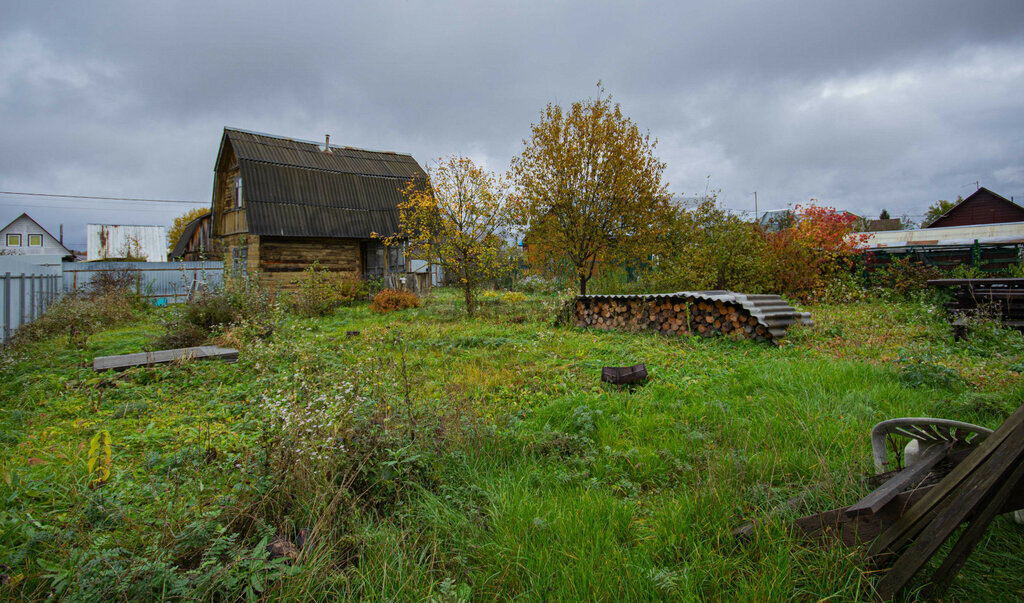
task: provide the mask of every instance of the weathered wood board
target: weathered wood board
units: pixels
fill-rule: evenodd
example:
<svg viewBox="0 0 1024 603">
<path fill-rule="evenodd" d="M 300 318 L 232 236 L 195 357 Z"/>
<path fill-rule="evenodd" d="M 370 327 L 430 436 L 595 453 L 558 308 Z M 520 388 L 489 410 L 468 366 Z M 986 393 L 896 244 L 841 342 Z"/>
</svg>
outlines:
<svg viewBox="0 0 1024 603">
<path fill-rule="evenodd" d="M 217 359 L 229 362 L 237 362 L 239 353 L 236 349 L 217 346 L 198 346 L 194 347 L 119 355 L 98 357 L 94 359 L 93 367 L 96 372 L 111 370 L 119 371 L 138 366 L 152 366 L 171 363 L 182 360 L 202 360 Z"/>
</svg>

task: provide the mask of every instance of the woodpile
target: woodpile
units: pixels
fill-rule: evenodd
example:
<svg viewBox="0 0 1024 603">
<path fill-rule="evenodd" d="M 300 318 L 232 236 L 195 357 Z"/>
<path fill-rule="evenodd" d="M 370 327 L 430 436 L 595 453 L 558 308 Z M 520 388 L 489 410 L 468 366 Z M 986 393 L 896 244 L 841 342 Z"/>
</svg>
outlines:
<svg viewBox="0 0 1024 603">
<path fill-rule="evenodd" d="M 703 299 L 693 296 L 670 297 L 666 296 L 645 298 L 640 296 L 628 298 L 580 298 L 575 302 L 574 320 L 577 327 L 635 331 L 652 329 L 668 336 L 697 335 L 707 337 L 718 335 L 749 338 L 760 341 L 772 341 L 773 335 L 769 329 L 740 304 L 721 300 Z"/>
</svg>

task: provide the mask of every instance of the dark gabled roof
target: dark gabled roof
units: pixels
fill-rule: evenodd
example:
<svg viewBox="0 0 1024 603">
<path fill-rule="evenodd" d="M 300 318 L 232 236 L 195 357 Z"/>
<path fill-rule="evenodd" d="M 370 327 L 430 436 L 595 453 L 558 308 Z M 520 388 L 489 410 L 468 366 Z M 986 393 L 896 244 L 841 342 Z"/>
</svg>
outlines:
<svg viewBox="0 0 1024 603">
<path fill-rule="evenodd" d="M 218 163 L 219 167 L 227 142 L 237 158 L 243 185 L 243 194 L 249 233 L 257 235 L 356 238 L 369 238 L 375 233 L 386 237 L 397 230 L 399 218 L 398 204 L 404 199 L 402 191 L 412 179 L 426 178 L 425 172 L 410 155 L 333 146 L 330 153 L 324 152 L 321 146 L 314 143 L 225 128 Z"/>
<path fill-rule="evenodd" d="M 977 191 L 961 201 L 924 228 L 931 228 L 1013 222 L 1024 221 L 1024 208 L 1010 200 L 984 187 L 979 187 Z"/>
<path fill-rule="evenodd" d="M 208 212 L 191 221 L 185 226 L 179 238 L 169 256 L 172 260 L 183 256 L 187 249 L 188 244 L 191 240 L 197 228 L 199 228 L 202 222 L 210 218 L 212 213 Z"/>
</svg>

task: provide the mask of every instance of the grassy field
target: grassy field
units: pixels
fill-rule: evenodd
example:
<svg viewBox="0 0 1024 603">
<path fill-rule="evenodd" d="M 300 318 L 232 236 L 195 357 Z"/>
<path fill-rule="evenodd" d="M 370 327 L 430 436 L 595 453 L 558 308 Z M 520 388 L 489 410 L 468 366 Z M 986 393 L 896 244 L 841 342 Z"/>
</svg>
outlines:
<svg viewBox="0 0 1024 603">
<path fill-rule="evenodd" d="M 780 348 L 740 341 L 587 331 L 552 326 L 553 299 L 485 299 L 479 317 L 466 320 L 454 293 L 441 291 L 419 308 L 378 316 L 362 306 L 342 309 L 326 319 L 286 318 L 269 341 L 247 340 L 230 331 L 221 338 L 242 348 L 238 364 L 207 362 L 97 375 L 90 370 L 93 357 L 147 349 L 166 310 L 143 312 L 135 323 L 92 335 L 81 349 L 59 337 L 31 344 L 0 360 L 0 598 L 32 600 L 51 595 L 70 600 L 185 599 L 598 600 L 866 600 L 872 584 L 858 549 L 813 545 L 789 538 L 783 524 L 798 515 L 850 504 L 869 491 L 862 478 L 872 472 L 868 432 L 875 422 L 898 416 L 941 416 L 993 427 L 1024 401 L 1024 341 L 1018 334 L 982 329 L 970 343 L 954 344 L 940 311 L 926 303 L 869 303 L 811 307 L 817 326 L 796 329 Z M 951 588 L 949 599 L 980 601 L 1024 599 L 1024 529 L 1000 517 Z M 651 373 L 649 383 L 631 392 L 601 385 L 600 367 L 644 361 Z M 796 496 L 801 502 L 760 527 L 753 543 L 737 544 L 729 532 L 748 519 L 766 516 Z M 267 558 L 267 542 L 298 539 L 300 531 L 306 542 L 292 563 Z M 104 432 L 111 436 L 109 462 L 102 447 Z"/>
</svg>

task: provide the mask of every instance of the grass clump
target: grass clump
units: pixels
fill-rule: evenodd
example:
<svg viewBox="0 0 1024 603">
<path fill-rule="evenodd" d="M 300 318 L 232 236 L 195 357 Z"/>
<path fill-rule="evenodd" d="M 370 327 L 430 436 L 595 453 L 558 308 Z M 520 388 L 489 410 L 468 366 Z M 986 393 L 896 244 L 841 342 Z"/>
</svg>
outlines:
<svg viewBox="0 0 1024 603">
<path fill-rule="evenodd" d="M 419 307 L 420 303 L 418 296 L 411 292 L 393 289 L 383 289 L 374 298 L 370 306 L 373 311 L 380 313 L 384 313 L 399 310 Z"/>
<path fill-rule="evenodd" d="M 58 335 L 62 336 L 69 346 L 80 348 L 84 347 L 90 335 L 100 330 L 116 326 L 137 318 L 142 306 L 137 296 L 125 290 L 114 289 L 82 294 L 66 294 L 48 308 L 45 314 L 35 320 L 20 327 L 16 332 L 13 339 L 15 345 L 31 343 Z"/>
<path fill-rule="evenodd" d="M 333 273 L 322 267 L 315 261 L 312 265 L 305 269 L 302 276 L 294 282 L 299 288 L 290 295 L 288 306 L 291 311 L 301 316 L 308 317 L 326 316 L 340 307 L 351 304 L 367 295 L 367 284 L 359 278 Z"/>
<path fill-rule="evenodd" d="M 173 349 L 200 345 L 210 340 L 212 336 L 231 326 L 242 339 L 255 338 L 265 339 L 271 336 L 281 318 L 280 307 L 259 280 L 258 275 L 243 275 L 229 277 L 222 288 L 197 294 L 184 304 L 168 310 L 169 315 L 163 322 L 163 332 L 152 344 L 159 349 Z"/>
</svg>

